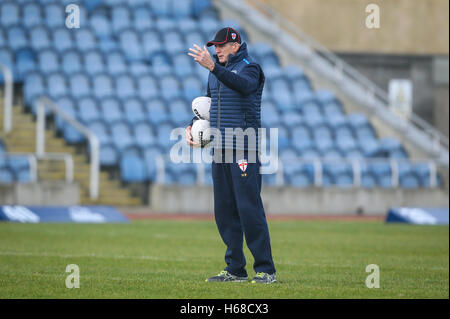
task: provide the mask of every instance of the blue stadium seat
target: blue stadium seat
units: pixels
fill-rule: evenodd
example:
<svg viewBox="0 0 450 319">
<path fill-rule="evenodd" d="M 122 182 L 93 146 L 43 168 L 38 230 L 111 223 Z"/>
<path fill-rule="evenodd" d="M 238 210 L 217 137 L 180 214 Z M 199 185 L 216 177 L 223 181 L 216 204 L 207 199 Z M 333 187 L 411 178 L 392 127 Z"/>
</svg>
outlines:
<svg viewBox="0 0 450 319">
<path fill-rule="evenodd" d="M 311 135 L 309 129 L 305 126 L 299 126 L 295 128 L 294 128 L 291 133 L 292 137 L 292 145 L 301 153 L 305 150 L 311 148 L 312 144 L 312 140 Z"/>
<path fill-rule="evenodd" d="M 94 50 L 92 51 L 86 52 L 84 55 L 84 69 L 86 74 L 92 77 L 92 76 L 105 72 L 105 66 L 102 55 L 98 52 Z"/>
<path fill-rule="evenodd" d="M 74 48 L 74 43 L 71 31 L 64 27 L 62 28 L 56 29 L 53 33 L 53 40 L 52 45 L 59 53 L 69 50 L 73 50 Z"/>
<path fill-rule="evenodd" d="M 116 34 L 120 32 L 125 29 L 130 28 L 132 24 L 131 20 L 132 20 L 130 11 L 129 10 L 126 6 L 115 6 L 112 8 L 111 15 L 111 19 L 112 31 Z"/>
<path fill-rule="evenodd" d="M 77 111 L 74 100 L 71 98 L 66 96 L 55 100 L 56 105 L 57 104 L 64 111 L 69 115 L 75 118 L 76 118 Z M 55 115 L 55 121 L 56 127 L 58 132 L 62 132 L 64 126 L 66 122 L 58 115 Z"/>
<path fill-rule="evenodd" d="M 369 164 L 369 172 L 371 172 L 373 176 L 377 179 L 377 184 L 381 187 L 385 188 L 389 188 L 392 187 L 392 175 L 390 164 L 387 162 L 374 162 Z"/>
<path fill-rule="evenodd" d="M 181 79 L 182 79 L 187 76 L 193 74 L 194 70 L 194 63 L 192 58 L 185 53 L 181 53 L 176 55 L 172 58 L 173 64 L 174 73 Z"/>
<path fill-rule="evenodd" d="M 55 52 L 51 50 L 46 50 L 39 53 L 38 62 L 39 60 L 39 68 L 42 73 L 47 74 L 60 71 L 60 66 L 59 57 L 56 52 Z"/>
<path fill-rule="evenodd" d="M 77 144 L 82 143 L 85 139 L 83 135 L 77 130 L 72 126 L 70 124 L 66 124 L 63 128 L 63 136 L 65 140 L 68 144 Z"/>
<path fill-rule="evenodd" d="M 203 96 L 206 92 L 204 91 L 202 82 L 199 80 L 197 76 L 189 76 L 182 79 L 182 94 L 183 98 L 187 101 L 191 101 L 195 98 L 199 96 Z"/>
<path fill-rule="evenodd" d="M 294 105 L 293 100 L 293 98 L 290 90 L 288 89 L 281 89 L 283 90 L 275 91 L 277 92 L 271 91 L 272 96 L 276 97 L 274 101 L 279 111 L 282 112 L 290 110 L 292 110 Z"/>
<path fill-rule="evenodd" d="M 201 32 L 197 23 L 195 23 L 195 25 L 196 29 L 191 31 L 187 34 L 185 35 L 184 40 L 184 47 L 187 51 L 189 48 L 193 48 L 193 45 L 196 44 L 202 47 L 206 45 L 207 39 L 206 41 L 205 37 L 202 32 Z M 181 34 L 182 33 L 184 31 L 180 30 Z"/>
<path fill-rule="evenodd" d="M 154 181 L 156 178 L 157 170 L 156 159 L 157 157 L 162 155 L 162 151 L 159 147 L 155 146 L 146 146 L 143 151 L 145 164 L 146 164 L 147 174 L 149 181 Z"/>
<path fill-rule="evenodd" d="M 150 74 L 149 69 L 150 71 L 150 68 L 148 64 L 142 61 L 133 61 L 135 62 L 130 62 L 129 67 L 129 71 L 132 76 L 136 78 L 143 76 L 149 75 Z"/>
<path fill-rule="evenodd" d="M 358 145 L 353 137 L 354 136 L 336 134 L 336 145 L 340 151 L 344 154 L 348 153 L 348 152 L 353 150 L 358 149 Z"/>
<path fill-rule="evenodd" d="M 345 158 L 354 159 L 362 159 L 366 156 L 364 156 L 364 152 L 362 151 L 358 148 L 348 150 L 344 155 L 345 155 Z"/>
<path fill-rule="evenodd" d="M 134 29 L 139 32 L 142 32 L 153 27 L 154 24 L 151 12 L 148 8 L 143 6 L 144 7 L 138 7 L 134 9 L 133 29 Z"/>
<path fill-rule="evenodd" d="M 136 89 L 135 84 L 133 78 L 127 75 L 121 75 L 116 79 L 115 84 L 116 93 L 118 98 L 124 100 L 135 97 L 136 95 Z"/>
<path fill-rule="evenodd" d="M 215 34 L 220 28 L 220 26 L 217 20 L 213 18 L 209 17 L 201 17 L 199 21 L 199 29 L 203 31 L 204 34 L 206 39 L 213 39 L 215 35 Z"/>
<path fill-rule="evenodd" d="M 27 156 L 17 155 L 12 155 L 7 158 L 7 163 L 9 168 L 14 172 L 17 177 L 18 170 L 24 169 L 29 170 L 30 166 L 29 161 Z"/>
<path fill-rule="evenodd" d="M 157 145 L 161 147 L 163 149 L 167 151 L 169 150 L 169 149 L 175 142 L 170 140 L 170 137 L 171 131 L 175 128 L 172 123 L 166 122 L 158 125 L 156 129 Z"/>
<path fill-rule="evenodd" d="M 193 16 L 193 0 L 186 0 L 182 1 L 173 1 L 172 4 L 172 16 L 177 19 L 179 19 Z"/>
<path fill-rule="evenodd" d="M 32 49 L 39 51 L 41 51 L 45 49 L 49 49 L 53 44 L 52 43 L 51 36 L 49 32 L 45 27 L 41 26 L 36 26 L 29 31 L 30 37 L 29 45 L 30 45 Z"/>
<path fill-rule="evenodd" d="M 372 126 L 370 125 L 366 126 L 365 126 L 358 128 L 355 132 L 356 137 L 358 140 L 371 139 L 376 139 L 376 134 Z"/>
<path fill-rule="evenodd" d="M 190 110 L 189 106 L 185 100 L 181 99 L 176 99 L 172 101 L 171 101 L 169 105 L 169 111 L 170 120 L 177 126 L 183 126 L 191 120 L 193 116 L 191 111 Z"/>
<path fill-rule="evenodd" d="M 55 28 L 64 26 L 65 22 L 65 18 L 66 16 L 65 11 L 62 6 L 61 6 L 57 4 L 50 4 L 44 7 L 45 22 L 48 28 L 53 29 Z"/>
<path fill-rule="evenodd" d="M 36 71 L 37 67 L 35 52 L 29 49 L 21 49 L 23 50 L 19 50 L 16 54 L 16 67 L 18 75 L 19 76 L 17 80 L 23 81 L 24 76 L 29 73 L 35 71 Z"/>
<path fill-rule="evenodd" d="M 291 128 L 304 124 L 303 117 L 301 114 L 301 113 L 294 109 L 295 110 L 290 110 L 283 112 L 282 117 L 281 116 L 283 124 L 284 123 Z"/>
<path fill-rule="evenodd" d="M 364 155 L 364 157 L 375 157 L 379 153 L 378 149 L 378 142 L 375 138 L 371 138 L 365 137 L 367 138 L 359 138 L 357 139 L 359 147 Z"/>
<path fill-rule="evenodd" d="M 16 179 L 18 183 L 30 183 L 31 181 L 31 177 L 30 170 L 29 168 L 25 168 L 19 170 L 15 172 Z"/>
<path fill-rule="evenodd" d="M 127 183 L 143 182 L 147 180 L 146 166 L 142 158 L 138 156 L 134 155 L 129 155 L 121 157 L 120 162 L 120 166 L 121 180 Z"/>
<path fill-rule="evenodd" d="M 64 76 L 62 73 L 53 73 L 48 76 L 47 81 L 47 93 L 51 98 L 56 99 L 60 97 L 62 97 L 68 94 L 69 90 Z"/>
<path fill-rule="evenodd" d="M 41 96 L 45 93 L 45 89 L 46 85 L 44 76 L 39 73 L 35 72 L 32 73 L 27 75 L 24 85 L 24 94 L 26 105 L 26 106 L 30 106 L 33 100 L 37 97 Z M 1 51 L 0 53 L 0 62 L 1 60 Z"/>
<path fill-rule="evenodd" d="M 13 172 L 9 168 L 5 167 L 0 167 L 0 183 L 13 183 L 15 180 L 16 179 Z"/>
<path fill-rule="evenodd" d="M 81 29 L 76 29 L 76 31 L 74 31 L 76 44 L 77 49 L 84 52 L 95 49 L 97 45 L 95 37 L 92 32 L 88 29 L 79 28 Z"/>
<path fill-rule="evenodd" d="M 108 38 L 112 35 L 111 32 L 112 30 L 110 22 L 106 16 L 106 15 L 99 13 L 95 13 L 97 14 L 92 15 L 90 19 L 89 18 L 90 25 L 96 36 L 100 39 Z"/>
<path fill-rule="evenodd" d="M 96 76 L 92 79 L 93 85 L 93 95 L 98 99 L 104 99 L 110 97 L 114 95 L 114 90 L 113 81 L 111 77 L 105 74 L 100 74 Z"/>
<path fill-rule="evenodd" d="M 143 159 L 141 149 L 136 145 L 131 145 L 133 146 L 129 146 L 123 149 L 120 155 L 121 157 L 134 156 L 142 157 Z"/>
<path fill-rule="evenodd" d="M 93 121 L 99 120 L 101 117 L 100 113 L 97 107 L 97 101 L 89 97 L 85 97 L 78 102 L 78 119 L 83 123 L 87 123 Z"/>
<path fill-rule="evenodd" d="M 157 82 L 153 76 L 148 75 L 140 77 L 137 81 L 138 91 L 138 95 L 143 101 L 157 97 L 159 91 Z"/>
<path fill-rule="evenodd" d="M 123 118 L 123 116 L 121 108 L 118 100 L 114 98 L 103 98 L 101 99 L 100 100 L 100 111 L 102 115 L 103 120 L 109 125 L 114 122 L 119 120 Z"/>
<path fill-rule="evenodd" d="M 334 148 L 334 142 L 332 138 L 327 137 L 323 136 L 325 137 L 319 137 L 314 139 L 315 148 L 324 156 L 326 157 L 327 155 L 327 151 Z"/>
<path fill-rule="evenodd" d="M 7 27 L 15 25 L 20 23 L 20 7 L 12 1 L 8 2 L 6 2 L 1 4 L 0 11 L 1 12 L 0 19 L 0 25 L 2 25 L 2 27 Z"/>
<path fill-rule="evenodd" d="M 321 156 L 317 149 L 313 148 L 313 146 L 310 146 L 312 147 L 303 150 L 300 154 L 302 158 L 307 159 L 311 159 L 320 158 Z"/>
<path fill-rule="evenodd" d="M 134 128 L 134 134 L 136 143 L 140 148 L 144 149 L 149 146 L 153 146 L 155 143 L 156 138 L 151 125 L 147 122 L 146 121 L 142 121 L 140 122 L 135 124 L 133 128 Z"/>
<path fill-rule="evenodd" d="M 125 57 L 129 61 L 138 61 L 144 59 L 144 52 L 141 46 L 139 38 L 137 34 L 134 30 L 130 29 L 126 29 L 121 32 L 119 36 L 120 46 Z"/>
<path fill-rule="evenodd" d="M 112 52 L 119 50 L 119 46 L 115 39 L 107 37 L 103 38 L 100 38 L 97 46 L 98 50 L 104 55 L 108 55 Z"/>
<path fill-rule="evenodd" d="M 196 17 L 203 16 L 202 13 L 204 13 L 204 12 L 212 7 L 211 0 L 194 0 L 193 5 L 193 15 Z"/>
<path fill-rule="evenodd" d="M 108 129 L 108 126 L 104 121 L 100 120 L 95 120 L 97 121 L 92 121 L 88 123 L 87 122 L 87 127 L 95 134 L 98 139 L 101 146 L 105 145 L 109 145 L 111 142 L 111 135 Z"/>
<path fill-rule="evenodd" d="M 162 38 L 163 40 L 164 50 L 171 55 L 176 55 L 182 53 L 186 53 L 188 49 L 184 47 L 184 41 L 182 36 L 177 30 L 173 30 L 163 34 Z"/>
<path fill-rule="evenodd" d="M 280 151 L 287 147 L 291 146 L 291 136 L 290 132 L 289 127 L 283 124 L 280 124 L 279 128 L 278 126 L 278 146 Z"/>
<path fill-rule="evenodd" d="M 135 125 L 137 122 L 141 121 L 147 117 L 146 113 L 143 108 L 142 103 L 139 99 L 135 98 L 131 99 L 127 99 L 124 103 L 123 105 L 124 115 L 125 120 L 129 123 L 131 127 Z"/>
<path fill-rule="evenodd" d="M 334 162 L 324 163 L 323 169 L 324 175 L 328 174 L 333 181 L 332 183 L 337 186 L 342 187 L 349 187 L 353 185 L 353 172 L 352 167 L 349 163 L 343 162 L 338 162 L 332 161 Z"/>
<path fill-rule="evenodd" d="M 161 91 L 160 93 L 162 98 L 169 100 L 181 97 L 181 89 L 179 85 L 179 83 L 176 77 L 168 75 L 169 76 L 165 76 L 160 79 L 159 84 Z"/>
<path fill-rule="evenodd" d="M 75 51 L 69 51 L 71 52 L 66 52 L 62 57 L 62 71 L 68 76 L 70 76 L 76 73 L 78 73 L 82 71 L 82 64 L 81 57 L 79 53 Z"/>
<path fill-rule="evenodd" d="M 162 41 L 161 37 L 157 31 L 153 29 L 149 29 L 149 30 L 144 31 L 141 36 L 142 40 L 143 50 L 146 57 L 150 59 L 151 56 L 156 53 L 161 51 L 163 48 Z"/>
<path fill-rule="evenodd" d="M 111 138 L 119 152 L 121 152 L 126 148 L 134 145 L 134 138 L 129 126 L 128 126 L 127 122 L 123 121 L 119 121 L 111 124 L 110 130 L 111 132 Z"/>
<path fill-rule="evenodd" d="M 154 0 L 150 0 L 150 5 L 152 13 L 157 17 L 165 17 L 170 15 L 171 13 L 171 5 L 173 0 L 167 1 Z"/>
<path fill-rule="evenodd" d="M 173 74 L 173 71 L 171 65 L 171 60 L 170 56 L 163 51 L 159 51 L 151 55 L 149 59 L 151 64 L 151 72 L 161 78 L 162 77 Z"/>
<path fill-rule="evenodd" d="M 78 73 L 74 75 L 69 77 L 70 87 L 70 92 L 73 98 L 75 99 L 79 99 L 83 97 L 87 96 L 91 94 L 91 84 L 88 77 L 84 74 L 82 73 Z"/>
<path fill-rule="evenodd" d="M 177 25 L 174 19 L 167 17 L 157 17 L 155 20 L 154 29 L 158 32 L 162 34 L 165 32 L 169 32 L 173 31 L 177 29 Z"/>
<path fill-rule="evenodd" d="M 404 154 L 406 154 L 400 141 L 399 141 L 395 138 L 385 137 L 387 138 L 381 138 L 379 141 L 379 152 L 378 156 L 383 157 L 395 157 L 392 155 L 405 152 L 404 153 L 397 157 L 402 158 L 404 158 Z"/>
<path fill-rule="evenodd" d="M 113 52 L 111 52 L 106 56 L 106 60 L 107 68 L 109 74 L 112 75 L 116 76 L 126 72 L 127 70 L 127 65 L 125 60 L 121 52 L 117 51 Z"/>
<path fill-rule="evenodd" d="M 276 107 L 272 100 L 266 100 L 262 102 L 261 106 L 262 126 L 268 128 L 272 127 L 276 127 L 280 122 L 280 116 Z"/>
<path fill-rule="evenodd" d="M 148 119 L 151 124 L 156 126 L 160 123 L 165 122 L 169 120 L 169 114 L 168 107 L 164 101 L 160 99 L 154 99 L 149 101 L 148 101 L 145 106 L 147 111 L 148 117 Z"/>
<path fill-rule="evenodd" d="M 342 157 L 342 152 L 338 149 L 333 146 L 326 148 L 325 147 L 321 145 L 322 149 L 316 144 L 315 146 L 317 150 L 321 153 L 322 157 L 329 159 L 343 158 Z"/>
<path fill-rule="evenodd" d="M 196 20 L 190 17 L 182 17 L 182 18 L 176 20 L 177 26 L 177 30 L 183 34 L 187 35 L 188 36 L 193 33 L 199 35 L 202 39 L 203 37 L 202 33 L 198 32 L 199 28 L 198 24 Z M 187 45 L 191 45 L 194 43 L 190 43 Z M 203 42 L 199 42 L 199 44 L 202 43 Z"/>
<path fill-rule="evenodd" d="M 282 162 L 283 166 L 283 172 L 286 176 L 290 176 L 291 175 L 297 170 L 299 166 L 299 161 L 298 163 L 297 159 L 299 156 L 299 154 L 295 148 L 291 147 L 287 147 L 279 151 L 279 160 Z"/>
<path fill-rule="evenodd" d="M 283 72 L 284 76 L 286 76 L 289 81 L 302 80 L 307 80 L 307 78 L 302 68 L 297 65 L 288 65 L 284 67 L 283 68 Z"/>
<path fill-rule="evenodd" d="M 118 164 L 119 160 L 119 153 L 118 151 L 112 143 L 108 143 L 110 144 L 101 144 L 100 149 L 100 165 L 103 166 L 114 166 Z"/>
<path fill-rule="evenodd" d="M 7 31 L 8 39 L 8 47 L 13 50 L 16 51 L 20 49 L 26 48 L 28 45 L 28 40 L 25 29 L 20 25 L 10 27 Z"/>
</svg>

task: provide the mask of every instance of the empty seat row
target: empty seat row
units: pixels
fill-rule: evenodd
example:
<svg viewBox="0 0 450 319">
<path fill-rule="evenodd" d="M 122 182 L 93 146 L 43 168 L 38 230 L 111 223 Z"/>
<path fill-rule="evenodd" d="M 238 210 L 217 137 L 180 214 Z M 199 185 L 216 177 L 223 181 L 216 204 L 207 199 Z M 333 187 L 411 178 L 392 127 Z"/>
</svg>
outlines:
<svg viewBox="0 0 450 319">
<path fill-rule="evenodd" d="M 106 75 L 102 75 L 95 77 L 91 82 L 87 76 L 80 74 L 75 74 L 67 79 L 63 74 L 56 73 L 49 76 L 46 80 L 38 74 L 34 74 L 27 77 L 24 88 L 25 99 L 34 112 L 35 110 L 35 98 L 44 95 L 49 96 L 55 100 L 65 97 L 71 97 L 78 101 L 83 98 L 93 98 L 99 100 L 110 98 L 114 98 L 118 99 L 123 103 L 129 99 L 139 99 L 146 101 L 156 98 L 161 98 L 167 101 L 172 101 L 176 99 L 183 99 L 190 103 L 194 98 L 205 94 L 205 89 L 198 77 L 194 76 L 187 77 L 180 83 L 176 77 L 172 76 L 164 77 L 158 80 L 150 76 L 145 76 L 140 78 L 135 82 L 132 76 L 123 75 L 113 79 Z"/>
</svg>

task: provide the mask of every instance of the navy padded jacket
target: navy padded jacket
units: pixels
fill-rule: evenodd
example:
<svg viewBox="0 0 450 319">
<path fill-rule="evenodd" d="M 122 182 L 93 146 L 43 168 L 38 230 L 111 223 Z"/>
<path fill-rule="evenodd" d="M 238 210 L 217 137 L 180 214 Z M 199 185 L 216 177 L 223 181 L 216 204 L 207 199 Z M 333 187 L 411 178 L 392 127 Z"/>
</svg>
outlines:
<svg viewBox="0 0 450 319">
<path fill-rule="evenodd" d="M 209 75 L 207 96 L 211 97 L 210 120 L 210 127 L 220 129 L 222 139 L 222 148 L 232 148 L 248 150 L 256 150 L 258 141 L 258 130 L 261 126 L 261 100 L 265 79 L 264 73 L 261 68 L 248 54 L 246 43 L 243 43 L 236 55 L 230 54 L 225 65 L 220 64 L 215 54 L 216 63 L 214 69 Z M 230 139 L 226 139 L 225 128 L 240 128 L 244 131 L 248 128 L 254 128 L 256 144 L 247 144 L 247 137 L 244 144 L 240 143 L 236 144 L 236 138 Z M 214 147 L 220 147 L 218 144 Z"/>
</svg>

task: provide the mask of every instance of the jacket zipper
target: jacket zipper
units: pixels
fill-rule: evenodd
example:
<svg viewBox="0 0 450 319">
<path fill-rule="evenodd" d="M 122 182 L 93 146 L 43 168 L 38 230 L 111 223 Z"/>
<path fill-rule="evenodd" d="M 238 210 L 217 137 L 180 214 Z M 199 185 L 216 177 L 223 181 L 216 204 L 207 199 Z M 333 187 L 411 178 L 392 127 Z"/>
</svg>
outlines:
<svg viewBox="0 0 450 319">
<path fill-rule="evenodd" d="M 217 124 L 219 131 L 220 129 L 220 116 L 221 106 L 220 93 L 221 87 L 221 83 L 219 80 L 218 95 L 218 126 Z M 226 68 L 228 64 L 228 60 L 225 65 L 225 69 Z"/>
</svg>

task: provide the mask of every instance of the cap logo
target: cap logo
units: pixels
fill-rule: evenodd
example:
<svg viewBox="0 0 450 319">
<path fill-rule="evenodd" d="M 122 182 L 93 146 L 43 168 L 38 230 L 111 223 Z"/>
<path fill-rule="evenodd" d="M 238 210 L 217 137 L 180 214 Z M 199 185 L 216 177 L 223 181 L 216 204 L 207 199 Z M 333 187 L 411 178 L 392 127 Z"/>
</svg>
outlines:
<svg viewBox="0 0 450 319">
<path fill-rule="evenodd" d="M 235 34 L 237 33 L 231 33 L 231 36 L 233 40 L 235 40 L 237 35 Z"/>
</svg>

